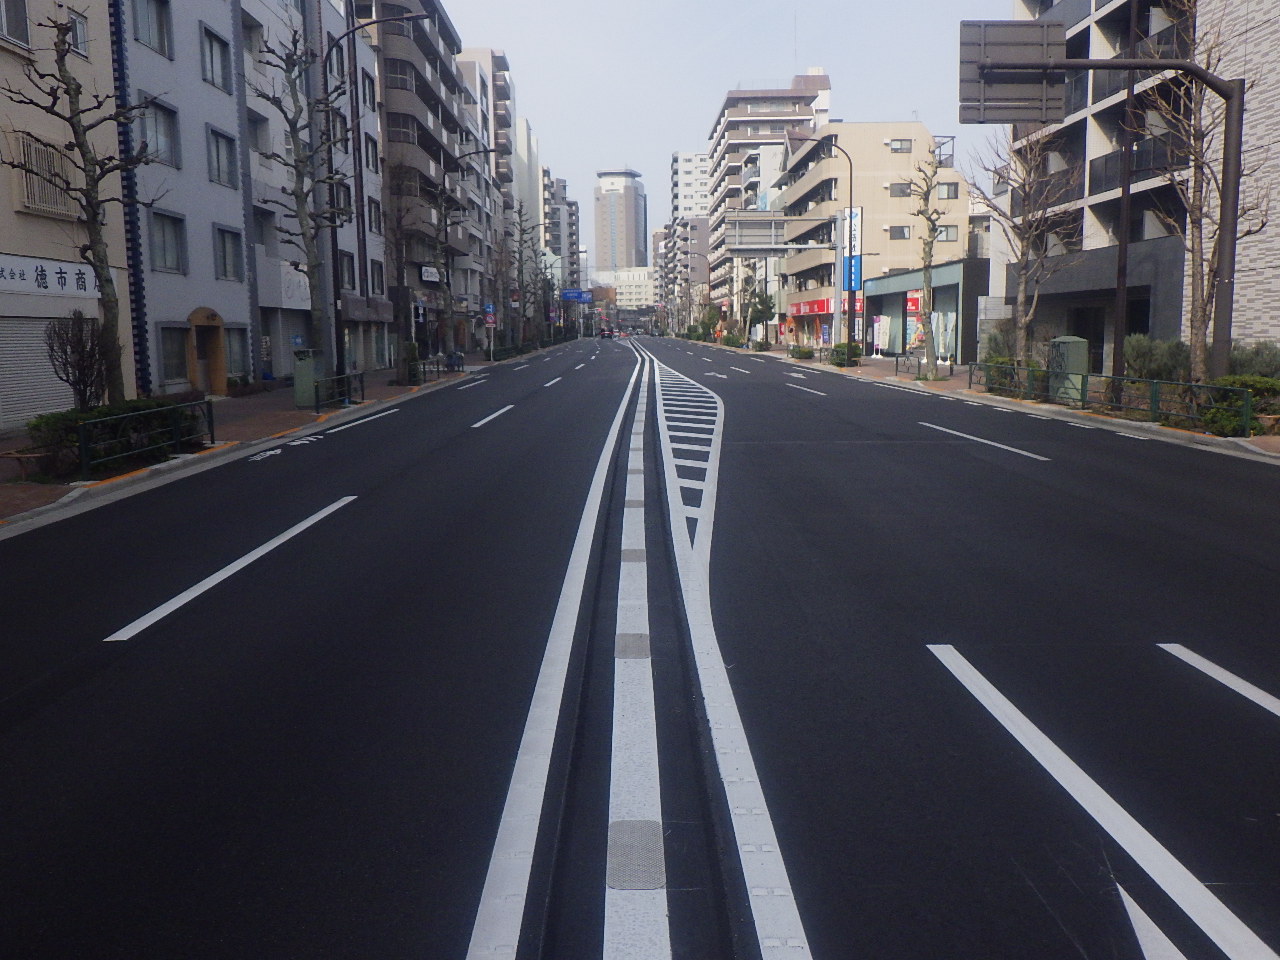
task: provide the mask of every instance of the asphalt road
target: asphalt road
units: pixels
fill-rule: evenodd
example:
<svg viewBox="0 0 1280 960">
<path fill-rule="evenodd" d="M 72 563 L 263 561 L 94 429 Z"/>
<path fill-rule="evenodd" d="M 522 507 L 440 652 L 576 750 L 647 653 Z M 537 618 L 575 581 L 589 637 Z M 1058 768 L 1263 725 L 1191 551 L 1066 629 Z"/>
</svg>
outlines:
<svg viewBox="0 0 1280 960">
<path fill-rule="evenodd" d="M 366 958 L 989 957 L 1264 960 L 1280 947 L 1280 673 L 1273 651 L 1277 468 L 1247 460 L 678 341 L 642 339 L 574 343 L 177 480 L 1 539 L 0 654 L 0 950 L 16 957 Z"/>
</svg>

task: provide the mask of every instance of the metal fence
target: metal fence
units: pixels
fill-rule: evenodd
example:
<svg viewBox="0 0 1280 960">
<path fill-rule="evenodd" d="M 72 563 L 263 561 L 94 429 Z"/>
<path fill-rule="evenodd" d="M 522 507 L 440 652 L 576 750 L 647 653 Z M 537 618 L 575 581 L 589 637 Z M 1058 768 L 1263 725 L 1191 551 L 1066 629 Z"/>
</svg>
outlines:
<svg viewBox="0 0 1280 960">
<path fill-rule="evenodd" d="M 969 366 L 969 388 L 980 387 L 993 394 L 1062 405 L 1124 417 L 1207 431 L 1223 436 L 1249 436 L 1253 427 L 1253 400 L 1251 392 L 1244 388 L 1118 377 L 1100 374 L 1072 374 L 1018 366 L 976 363 Z"/>
<path fill-rule="evenodd" d="M 927 361 L 924 356 L 910 353 L 894 356 L 894 368 L 895 376 L 903 373 L 910 374 L 919 379 L 924 377 L 924 371 Z M 938 361 L 939 366 L 947 365 L 948 376 L 954 375 L 955 365 L 953 358 L 939 356 Z"/>
<path fill-rule="evenodd" d="M 344 406 L 356 402 L 364 402 L 365 396 L 364 374 L 360 372 L 333 377 L 317 379 L 314 385 L 314 412 L 319 414 L 322 408 L 328 406 Z"/>
<path fill-rule="evenodd" d="M 145 459 L 152 454 L 172 455 L 184 449 L 203 445 L 203 437 L 207 436 L 210 443 L 216 442 L 212 402 L 207 400 L 164 406 L 86 421 L 77 424 L 78 453 L 81 480 L 89 480 L 94 466 L 129 458 Z"/>
</svg>

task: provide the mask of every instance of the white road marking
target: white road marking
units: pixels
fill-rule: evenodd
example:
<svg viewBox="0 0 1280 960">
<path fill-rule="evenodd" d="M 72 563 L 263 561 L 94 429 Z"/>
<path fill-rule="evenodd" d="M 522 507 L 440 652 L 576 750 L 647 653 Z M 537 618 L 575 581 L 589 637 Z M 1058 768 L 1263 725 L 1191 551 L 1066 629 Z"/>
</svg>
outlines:
<svg viewBox="0 0 1280 960">
<path fill-rule="evenodd" d="M 1034 414 L 1025 414 L 1030 418 L 1039 420 L 1043 421 L 1047 421 L 1051 419 L 1051 418 L 1045 416 Z"/>
<path fill-rule="evenodd" d="M 1160 648 L 1235 691 L 1280 718 L 1280 699 L 1264 691 L 1251 683 L 1228 671 L 1180 644 L 1157 644 Z"/>
<path fill-rule="evenodd" d="M 974 401 L 964 401 L 966 405 L 974 406 L 976 407 L 985 405 L 981 403 Z"/>
<path fill-rule="evenodd" d="M 531 365 L 526 363 L 513 369 L 516 371 L 522 370 L 527 368 Z"/>
<path fill-rule="evenodd" d="M 828 394 L 817 390 L 793 384 L 787 383 L 785 386 L 800 390 L 821 396 L 828 396 Z"/>
<path fill-rule="evenodd" d="M 806 375 L 802 373 L 792 371 L 788 371 L 786 375 L 793 377 L 793 378 L 806 379 Z"/>
<path fill-rule="evenodd" d="M 1117 888 L 1120 894 L 1145 960 L 1187 960 L 1184 954 L 1179 950 L 1130 896 L 1124 888 L 1117 883 Z"/>
<path fill-rule="evenodd" d="M 746 374 L 751 373 L 748 370 L 734 366 L 730 366 L 732 370 Z"/>
<path fill-rule="evenodd" d="M 928 645 L 928 649 L 1061 786 L 1113 838 L 1231 960 L 1280 960 L 1276 955 L 1197 878 L 984 677 L 951 645 Z"/>
<path fill-rule="evenodd" d="M 254 462 L 259 461 L 271 456 L 282 454 L 284 450 L 280 447 L 275 448 L 255 455 L 248 458 L 249 462 Z"/>
<path fill-rule="evenodd" d="M 514 960 L 526 905 L 534 849 L 537 843 L 553 745 L 564 696 L 569 661 L 583 600 L 591 550 L 595 539 L 606 480 L 640 367 L 639 358 L 607 435 L 586 498 L 526 720 L 466 956 L 468 960 Z"/>
<path fill-rule="evenodd" d="M 723 379 L 728 379 L 726 375 L 721 373 L 713 372 L 708 372 L 703 375 L 706 376 L 717 377 Z"/>
<path fill-rule="evenodd" d="M 394 408 L 389 410 L 340 426 L 334 428 L 326 431 L 326 434 L 333 434 L 357 426 L 365 424 L 391 414 L 399 412 L 399 408 Z"/>
<path fill-rule="evenodd" d="M 920 425 L 952 435 L 997 448 L 1043 462 L 1050 462 L 1050 458 L 1045 457 L 999 443 L 963 433 L 926 422 L 920 421 Z"/>
<path fill-rule="evenodd" d="M 1067 422 L 1068 426 L 1080 429 L 1091 430 L 1097 429 L 1094 427 L 1089 425 L 1076 423 L 1072 422 Z"/>
<path fill-rule="evenodd" d="M 354 495 L 342 498 L 299 523 L 161 605 L 105 638 L 103 642 L 114 642 L 128 640 L 189 602 L 349 503 L 355 500 Z"/>
<path fill-rule="evenodd" d="M 622 558 L 619 574 L 614 643 L 614 691 L 608 817 L 609 823 L 602 960 L 666 960 L 671 957 L 662 822 L 662 811 L 648 604 L 645 519 L 644 424 L 647 412 L 649 356 L 642 354 L 645 360 L 629 451 L 621 538 Z"/>
<path fill-rule="evenodd" d="M 455 389 L 461 390 L 465 390 L 484 383 L 488 381 L 481 379 L 479 379 L 460 386 Z"/>
<path fill-rule="evenodd" d="M 514 405 L 508 405 L 478 422 L 472 424 L 472 429 L 481 427 L 512 409 Z"/>
<path fill-rule="evenodd" d="M 558 377 L 544 384 L 544 387 L 549 387 L 559 382 L 564 378 Z"/>
<path fill-rule="evenodd" d="M 704 362 L 708 362 L 709 363 L 713 361 L 709 358 L 705 357 L 700 357 Z"/>
<path fill-rule="evenodd" d="M 1141 441 L 1147 441 L 1153 438 L 1121 432 L 1117 434 L 1118 436 Z"/>
<path fill-rule="evenodd" d="M 768 807 L 729 680 L 711 612 L 709 566 L 718 482 L 718 468 L 722 439 L 723 405 L 719 397 L 702 387 L 695 388 L 715 399 L 718 427 L 711 433 L 705 480 L 697 483 L 678 478 L 671 441 L 671 418 L 662 407 L 676 384 L 693 382 L 659 364 L 658 397 L 660 407 L 659 430 L 663 446 L 668 510 L 699 689 L 705 706 L 720 778 L 730 810 L 733 838 L 741 863 L 762 960 L 806 960 L 811 954 Z M 683 505 L 680 488 L 700 491 L 698 507 Z M 687 519 L 696 520 L 696 532 L 690 534 Z"/>
<path fill-rule="evenodd" d="M 583 363 L 579 363 L 581 364 L 576 365 L 574 369 L 577 370 L 582 369 L 587 364 Z"/>
<path fill-rule="evenodd" d="M 766 362 L 763 358 L 753 357 L 748 357 L 747 359 L 757 362 L 765 363 Z"/>
</svg>

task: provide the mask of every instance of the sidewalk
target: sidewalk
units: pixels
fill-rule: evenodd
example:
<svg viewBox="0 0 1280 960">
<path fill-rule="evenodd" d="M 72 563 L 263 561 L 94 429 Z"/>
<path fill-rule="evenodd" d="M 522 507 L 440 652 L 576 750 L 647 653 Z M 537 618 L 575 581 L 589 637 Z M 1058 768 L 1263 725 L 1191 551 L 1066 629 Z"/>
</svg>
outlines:
<svg viewBox="0 0 1280 960">
<path fill-rule="evenodd" d="M 448 373 L 419 387 L 391 386 L 396 370 L 365 371 L 365 403 L 345 408 L 330 408 L 317 416 L 311 408 L 300 409 L 295 406 L 291 382 L 279 382 L 271 389 L 242 397 L 213 399 L 213 418 L 216 441 L 206 453 L 227 449 L 293 432 L 363 408 L 368 408 L 458 379 L 463 373 Z M 75 491 L 115 482 L 111 479 L 89 484 L 21 482 L 17 461 L 0 459 L 0 524 L 29 511 L 55 503 Z M 22 448 L 30 443 L 24 431 L 0 439 L 0 453 Z M 488 366 L 488 362 L 479 352 L 467 355 L 465 372 L 473 372 Z"/>
</svg>

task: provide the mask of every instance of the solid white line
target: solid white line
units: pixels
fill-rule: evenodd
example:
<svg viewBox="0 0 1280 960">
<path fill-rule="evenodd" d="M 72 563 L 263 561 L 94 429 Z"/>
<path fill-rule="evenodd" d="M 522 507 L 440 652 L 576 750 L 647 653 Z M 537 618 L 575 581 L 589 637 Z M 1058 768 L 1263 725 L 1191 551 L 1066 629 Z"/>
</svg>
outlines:
<svg viewBox="0 0 1280 960">
<path fill-rule="evenodd" d="M 525 369 L 529 367 L 531 365 L 526 363 L 522 365 L 515 368 L 513 369 L 516 371 Z"/>
<path fill-rule="evenodd" d="M 925 422 L 919 421 L 920 425 L 959 437 L 983 444 L 995 447 L 1036 460 L 1044 462 L 1050 462 L 1050 458 L 1045 457 L 992 441 L 973 436 Z"/>
<path fill-rule="evenodd" d="M 1251 683 L 1228 671 L 1180 644 L 1158 644 L 1159 647 L 1250 700 L 1280 718 L 1280 699 L 1264 691 Z"/>
<path fill-rule="evenodd" d="M 1197 878 L 984 677 L 951 645 L 928 645 L 929 650 L 1102 828 L 1108 832 L 1231 960 L 1280 960 L 1276 955 Z"/>
<path fill-rule="evenodd" d="M 544 384 L 544 387 L 548 387 L 553 385 L 559 382 L 564 378 L 558 377 Z"/>
<path fill-rule="evenodd" d="M 357 426 L 364 424 L 388 415 L 398 412 L 400 408 L 394 408 L 389 410 L 325 431 L 327 435 L 335 433 Z"/>
<path fill-rule="evenodd" d="M 586 584 L 590 555 L 598 525 L 606 480 L 640 366 L 639 358 L 606 438 L 586 498 L 526 720 L 466 957 L 470 960 L 515 960 L 526 903 L 534 849 L 537 843 L 553 745 L 564 696 L 568 667 Z"/>
<path fill-rule="evenodd" d="M 1123 887 L 1116 884 L 1121 896 L 1145 960 L 1188 960 L 1169 939 L 1131 897 Z"/>
<path fill-rule="evenodd" d="M 356 499 L 353 495 L 341 499 L 299 523 L 237 560 L 179 594 L 175 597 L 107 637 L 103 642 L 113 642 L 127 640 L 181 607 L 313 525 Z"/>
<path fill-rule="evenodd" d="M 1041 415 L 1031 414 L 1025 414 L 1030 418 L 1045 421 L 1052 419 Z"/>
<path fill-rule="evenodd" d="M 462 390 L 469 389 L 475 386 L 483 384 L 488 381 L 482 379 L 478 379 L 470 383 L 465 384 L 455 389 Z"/>
<path fill-rule="evenodd" d="M 828 396 L 828 394 L 820 391 L 790 383 L 786 383 L 785 386 L 800 390 L 821 396 Z"/>
<path fill-rule="evenodd" d="M 586 365 L 585 363 L 581 363 L 581 364 L 576 365 L 574 369 L 577 370 L 581 369 Z"/>
<path fill-rule="evenodd" d="M 508 405 L 503 408 L 483 419 L 473 424 L 472 425 L 472 429 L 477 428 L 486 424 L 512 409 L 514 405 Z"/>
</svg>

